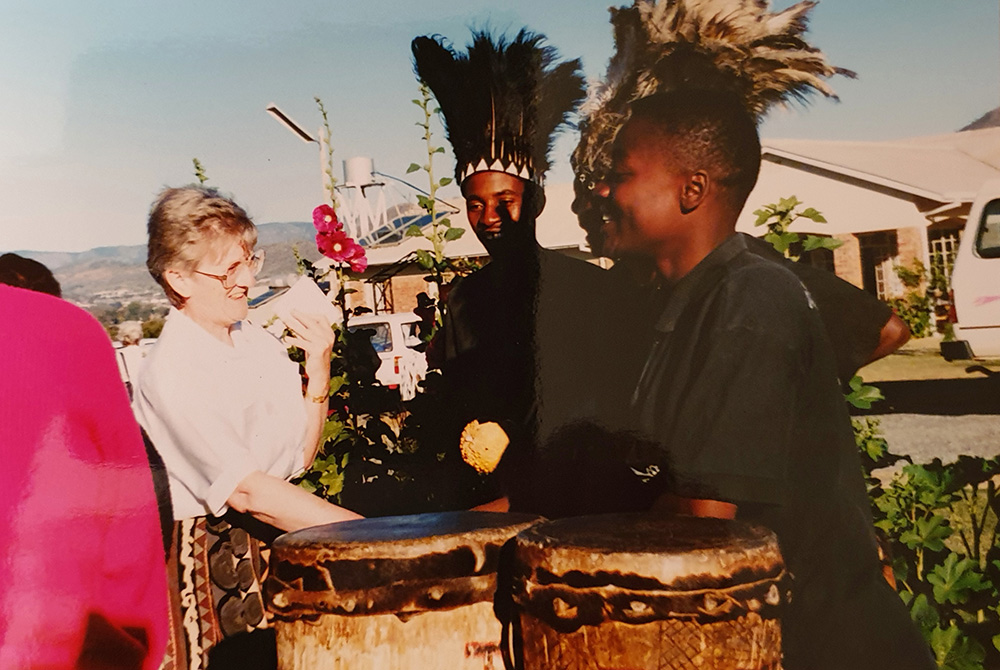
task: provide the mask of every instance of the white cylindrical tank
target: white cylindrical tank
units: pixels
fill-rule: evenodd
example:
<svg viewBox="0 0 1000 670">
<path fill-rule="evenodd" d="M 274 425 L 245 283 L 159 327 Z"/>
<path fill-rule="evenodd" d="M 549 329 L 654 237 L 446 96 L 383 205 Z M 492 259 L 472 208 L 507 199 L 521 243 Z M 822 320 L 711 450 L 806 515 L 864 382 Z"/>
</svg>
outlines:
<svg viewBox="0 0 1000 670">
<path fill-rule="evenodd" d="M 372 158 L 361 156 L 356 156 L 343 161 L 345 180 L 345 184 L 349 186 L 360 186 L 374 183 L 374 162 Z"/>
</svg>

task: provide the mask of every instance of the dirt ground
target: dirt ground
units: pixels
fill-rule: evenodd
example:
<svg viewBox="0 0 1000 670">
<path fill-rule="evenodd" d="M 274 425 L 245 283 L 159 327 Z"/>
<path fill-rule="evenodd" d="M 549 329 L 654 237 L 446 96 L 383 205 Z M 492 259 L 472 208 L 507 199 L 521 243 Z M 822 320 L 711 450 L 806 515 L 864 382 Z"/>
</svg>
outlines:
<svg viewBox="0 0 1000 670">
<path fill-rule="evenodd" d="M 910 341 L 894 354 L 862 368 L 859 372 L 866 382 L 942 379 L 958 379 L 982 376 L 986 373 L 977 370 L 967 371 L 968 367 L 979 366 L 994 372 L 1000 372 L 1000 360 L 982 360 L 946 361 L 940 354 L 939 347 L 940 337 L 930 337 Z"/>
</svg>

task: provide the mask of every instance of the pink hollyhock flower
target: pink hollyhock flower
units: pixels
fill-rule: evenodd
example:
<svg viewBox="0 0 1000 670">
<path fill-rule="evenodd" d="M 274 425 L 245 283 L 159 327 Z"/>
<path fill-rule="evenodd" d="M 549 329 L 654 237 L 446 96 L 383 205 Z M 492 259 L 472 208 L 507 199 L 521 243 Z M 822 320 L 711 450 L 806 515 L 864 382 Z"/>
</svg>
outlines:
<svg viewBox="0 0 1000 670">
<path fill-rule="evenodd" d="M 316 207 L 313 211 L 313 221 L 315 229 L 320 233 L 326 233 L 343 230 L 343 225 L 339 222 L 335 209 L 329 205 L 323 204 Z"/>
<path fill-rule="evenodd" d="M 354 242 L 343 230 L 339 230 L 321 231 L 316 233 L 316 243 L 319 250 L 323 255 L 337 262 L 346 262 L 349 245 Z"/>
<path fill-rule="evenodd" d="M 341 228 L 330 232 L 318 232 L 316 236 L 317 247 L 323 255 L 337 262 L 349 264 L 353 272 L 362 272 L 367 268 L 368 262 L 364 248 L 346 234 Z"/>
<path fill-rule="evenodd" d="M 351 250 L 351 256 L 348 261 L 352 271 L 358 273 L 364 272 L 368 265 L 368 260 L 364 248 L 360 245 L 352 241 L 353 247 Z"/>
</svg>

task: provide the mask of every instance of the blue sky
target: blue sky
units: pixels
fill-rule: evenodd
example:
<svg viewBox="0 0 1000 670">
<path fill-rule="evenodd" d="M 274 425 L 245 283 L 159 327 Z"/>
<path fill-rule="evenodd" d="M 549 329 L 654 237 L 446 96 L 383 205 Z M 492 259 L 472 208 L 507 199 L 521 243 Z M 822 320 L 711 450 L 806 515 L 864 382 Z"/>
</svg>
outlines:
<svg viewBox="0 0 1000 670">
<path fill-rule="evenodd" d="M 272 101 L 311 131 L 321 122 L 312 97 L 320 95 L 330 110 L 336 161 L 355 155 L 372 155 L 378 170 L 402 176 L 407 165 L 422 158 L 417 109 L 410 102 L 417 92 L 409 61 L 409 41 L 418 34 L 439 33 L 464 46 L 471 25 L 515 30 L 525 25 L 546 35 L 565 57 L 581 57 L 588 77 L 601 76 L 612 50 L 606 0 L 508 0 L 504 2 L 417 0 L 403 2 L 176 0 L 160 3 L 119 0 L 0 0 L 0 250 L 82 250 L 96 246 L 144 243 L 146 208 L 160 187 L 193 181 L 192 157 L 201 159 L 213 184 L 233 194 L 259 222 L 308 219 L 321 198 L 317 147 L 303 143 L 263 111 Z M 834 79 L 841 103 L 817 99 L 809 108 L 775 112 L 762 128 L 763 137 L 880 140 L 952 132 L 1000 104 L 1000 4 L 995 0 L 822 0 L 812 15 L 810 39 L 838 65 L 858 71 L 859 80 Z M 557 144 L 551 182 L 568 181 L 571 175 L 565 159 L 575 140 L 569 136 Z M 446 175 L 450 159 L 441 159 L 439 172 Z M 793 3 L 773 0 L 776 9 Z"/>
</svg>

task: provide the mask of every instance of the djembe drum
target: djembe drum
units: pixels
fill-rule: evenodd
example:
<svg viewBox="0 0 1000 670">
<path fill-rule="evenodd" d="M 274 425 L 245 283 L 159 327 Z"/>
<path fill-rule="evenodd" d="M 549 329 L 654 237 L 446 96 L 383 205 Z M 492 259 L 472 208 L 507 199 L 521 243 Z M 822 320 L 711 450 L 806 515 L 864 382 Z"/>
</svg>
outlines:
<svg viewBox="0 0 1000 670">
<path fill-rule="evenodd" d="M 265 592 L 268 609 L 274 614 L 280 670 L 348 669 L 355 670 L 433 669 L 460 670 L 500 667 L 498 644 L 502 627 L 492 611 L 500 546 L 539 518 L 531 515 L 455 512 L 366 519 L 310 528 L 282 535 L 273 543 Z"/>
<path fill-rule="evenodd" d="M 787 599 L 787 578 L 774 534 L 763 528 L 732 521 L 688 517 L 654 518 L 631 515 L 607 515 L 543 522 L 526 529 L 516 536 L 512 565 L 513 634 L 514 664 L 523 661 L 523 669 L 594 670 L 684 669 L 753 670 L 781 668 L 779 608 Z"/>
</svg>

